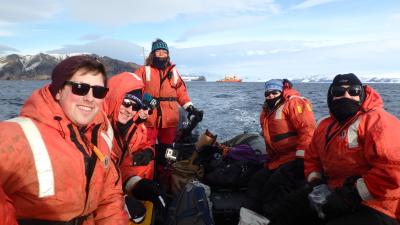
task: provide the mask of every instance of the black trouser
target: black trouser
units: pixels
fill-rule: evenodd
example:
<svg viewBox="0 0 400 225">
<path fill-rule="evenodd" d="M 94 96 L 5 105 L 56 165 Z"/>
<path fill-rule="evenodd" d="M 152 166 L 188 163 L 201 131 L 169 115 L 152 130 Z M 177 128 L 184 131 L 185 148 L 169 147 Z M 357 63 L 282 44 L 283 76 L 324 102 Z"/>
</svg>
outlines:
<svg viewBox="0 0 400 225">
<path fill-rule="evenodd" d="M 298 189 L 304 186 L 304 164 L 302 159 L 298 159 L 282 165 L 275 170 L 262 169 L 255 174 L 250 181 L 248 187 L 246 194 L 246 199 L 243 205 L 244 207 L 264 215 L 269 219 L 273 218 L 277 215 L 279 207 L 283 198 L 293 191 Z"/>
<path fill-rule="evenodd" d="M 278 216 L 272 221 L 271 225 L 400 225 L 400 223 L 394 219 L 376 210 L 363 205 L 362 205 L 354 212 L 326 221 L 319 219 L 316 211 L 311 208 L 308 198 L 308 194 L 311 192 L 311 188 L 305 188 L 298 190 L 285 197 L 280 207 Z"/>
</svg>

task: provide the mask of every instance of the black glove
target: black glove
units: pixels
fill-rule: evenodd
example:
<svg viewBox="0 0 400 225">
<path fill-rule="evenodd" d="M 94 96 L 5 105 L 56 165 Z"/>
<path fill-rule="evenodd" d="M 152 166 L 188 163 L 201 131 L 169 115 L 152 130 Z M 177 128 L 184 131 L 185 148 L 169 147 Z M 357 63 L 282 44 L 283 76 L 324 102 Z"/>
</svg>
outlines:
<svg viewBox="0 0 400 225">
<path fill-rule="evenodd" d="M 360 205 L 362 200 L 356 188 L 355 183 L 360 176 L 353 176 L 347 178 L 343 184 L 343 186 L 334 190 L 332 194 L 327 197 L 327 203 L 322 206 L 322 210 L 328 219 L 336 218 L 338 216 L 354 212 Z"/>
<path fill-rule="evenodd" d="M 134 222 L 136 223 L 140 223 L 144 220 L 146 212 L 146 209 L 142 202 L 138 200 L 131 196 L 125 196 L 125 203 L 127 210 L 129 214 L 129 219 Z"/>
<path fill-rule="evenodd" d="M 148 148 L 145 149 L 141 151 L 132 153 L 132 158 L 134 167 L 135 166 L 144 166 L 148 165 L 153 158 L 154 158 L 154 154 L 152 149 Z"/>
<path fill-rule="evenodd" d="M 186 111 L 188 112 L 188 116 L 187 117 L 189 121 L 191 117 L 194 116 L 200 121 L 202 120 L 203 116 L 203 111 L 201 110 L 199 110 L 192 105 L 188 106 L 190 107 L 187 107 Z"/>
<path fill-rule="evenodd" d="M 133 189 L 131 190 L 131 194 L 140 200 L 145 200 L 150 201 L 154 204 L 159 207 L 164 208 L 166 207 L 166 199 L 163 193 L 159 184 L 151 180 L 143 178 L 138 183 L 134 185 Z"/>
</svg>

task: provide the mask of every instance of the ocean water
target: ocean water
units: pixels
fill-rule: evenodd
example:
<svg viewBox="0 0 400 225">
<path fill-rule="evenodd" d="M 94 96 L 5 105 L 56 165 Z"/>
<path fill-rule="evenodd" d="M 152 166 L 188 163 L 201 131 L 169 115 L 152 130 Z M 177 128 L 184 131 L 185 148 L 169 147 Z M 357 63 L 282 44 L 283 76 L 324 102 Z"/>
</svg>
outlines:
<svg viewBox="0 0 400 225">
<path fill-rule="evenodd" d="M 186 85 L 192 101 L 196 107 L 204 111 L 204 116 L 203 120 L 198 126 L 194 132 L 201 132 L 206 129 L 218 135 L 218 140 L 222 141 L 244 132 L 260 132 L 259 119 L 259 115 L 264 99 L 264 90 L 263 83 L 250 82 L 236 83 L 196 82 L 187 82 Z M 18 115 L 19 110 L 31 92 L 49 82 L 50 81 L 0 81 L 0 120 L 4 120 L 9 119 Z M 311 100 L 313 107 L 316 120 L 328 114 L 326 102 L 326 95 L 329 83 L 295 83 L 294 86 L 304 96 Z M 384 101 L 386 110 L 396 116 L 400 118 L 400 84 L 380 83 L 368 84 L 379 92 Z"/>
</svg>

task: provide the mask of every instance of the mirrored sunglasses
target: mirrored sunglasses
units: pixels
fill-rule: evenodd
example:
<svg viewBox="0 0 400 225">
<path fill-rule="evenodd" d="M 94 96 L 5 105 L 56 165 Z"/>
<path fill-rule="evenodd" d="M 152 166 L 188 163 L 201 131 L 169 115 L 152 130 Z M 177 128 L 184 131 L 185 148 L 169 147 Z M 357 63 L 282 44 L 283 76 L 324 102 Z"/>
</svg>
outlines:
<svg viewBox="0 0 400 225">
<path fill-rule="evenodd" d="M 103 99 L 106 95 L 108 91 L 108 88 L 102 86 L 98 86 L 96 85 L 92 86 L 88 84 L 84 83 L 78 83 L 71 81 L 66 81 L 65 84 L 71 86 L 72 93 L 76 95 L 83 96 L 87 95 L 90 89 L 92 89 L 92 93 L 94 98 L 101 99 Z"/>
<path fill-rule="evenodd" d="M 348 87 L 336 86 L 332 86 L 331 91 L 332 96 L 336 97 L 340 97 L 345 95 L 345 91 L 346 92 L 351 96 L 359 96 L 361 95 L 362 87 L 359 85 L 353 85 Z"/>
<path fill-rule="evenodd" d="M 139 111 L 141 109 L 140 105 L 139 105 L 133 101 L 132 101 L 129 99 L 124 99 L 122 103 L 123 106 L 127 108 L 132 107 L 132 110 L 135 111 Z"/>
</svg>

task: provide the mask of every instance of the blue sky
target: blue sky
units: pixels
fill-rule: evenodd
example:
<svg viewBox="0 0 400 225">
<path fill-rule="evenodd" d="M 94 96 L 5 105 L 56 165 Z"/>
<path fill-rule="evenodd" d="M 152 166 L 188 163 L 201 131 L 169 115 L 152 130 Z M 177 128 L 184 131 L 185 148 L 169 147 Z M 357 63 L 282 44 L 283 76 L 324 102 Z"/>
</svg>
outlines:
<svg viewBox="0 0 400 225">
<path fill-rule="evenodd" d="M 90 52 L 140 64 L 143 62 L 143 47 L 147 55 L 153 39 L 160 37 L 169 44 L 172 59 L 177 65 L 181 73 L 207 75 L 212 81 L 232 72 L 248 80 L 264 80 L 271 77 L 294 77 L 321 74 L 333 75 L 339 73 L 353 72 L 362 75 L 367 74 L 400 76 L 400 0 L 205 0 L 148 0 L 144 1 L 124 0 L 61 0 L 57 1 L 45 0 L 16 0 L 10 1 L 0 0 L 0 54 L 35 54 L 40 52 L 53 53 L 63 53 Z"/>
</svg>

